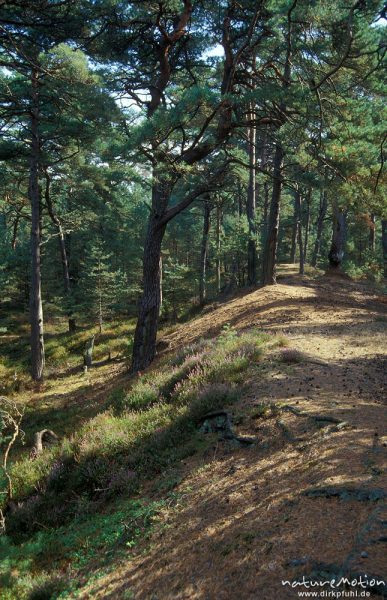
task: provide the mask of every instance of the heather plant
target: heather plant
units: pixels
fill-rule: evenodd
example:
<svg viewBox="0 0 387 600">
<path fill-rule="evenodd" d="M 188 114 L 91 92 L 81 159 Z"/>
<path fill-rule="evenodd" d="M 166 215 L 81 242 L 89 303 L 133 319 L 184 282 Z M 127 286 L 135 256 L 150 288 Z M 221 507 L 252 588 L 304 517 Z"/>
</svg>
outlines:
<svg viewBox="0 0 387 600">
<path fill-rule="evenodd" d="M 70 439 L 65 438 L 59 446 L 45 450 L 35 461 L 25 459 L 13 464 L 12 471 L 16 497 L 25 500 L 13 517 L 9 527 L 17 535 L 20 530 L 39 529 L 34 515 L 38 512 L 43 515 L 42 519 L 51 524 L 64 522 L 90 507 L 100 506 L 110 495 L 133 492 L 140 480 L 164 469 L 180 456 L 190 452 L 190 445 L 197 434 L 197 421 L 206 412 L 220 408 L 235 401 L 241 394 L 244 374 L 261 357 L 266 337 L 251 331 L 239 335 L 232 328 L 226 328 L 213 343 L 193 345 L 185 356 L 168 360 L 159 368 L 136 378 L 128 391 L 119 388 L 111 395 L 109 408 L 84 424 Z"/>
</svg>

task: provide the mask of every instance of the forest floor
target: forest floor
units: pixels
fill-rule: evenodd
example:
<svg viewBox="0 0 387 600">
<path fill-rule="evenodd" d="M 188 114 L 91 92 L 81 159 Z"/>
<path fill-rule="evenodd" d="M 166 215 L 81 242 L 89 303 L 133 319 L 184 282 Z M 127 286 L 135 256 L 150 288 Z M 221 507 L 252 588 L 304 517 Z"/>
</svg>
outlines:
<svg viewBox="0 0 387 600">
<path fill-rule="evenodd" d="M 363 574 L 387 580 L 386 550 L 387 528 L 387 484 L 386 463 L 387 443 L 385 395 L 387 299 L 369 284 L 356 283 L 346 278 L 318 275 L 299 276 L 293 264 L 279 267 L 278 285 L 240 293 L 230 299 L 206 307 L 198 317 L 161 333 L 165 348 L 154 365 L 162 369 L 165 360 L 203 338 L 212 339 L 226 330 L 266 332 L 277 342 L 268 345 L 258 364 L 246 370 L 238 401 L 228 408 L 237 434 L 254 438 L 256 443 L 240 448 L 215 433 L 204 436 L 207 442 L 152 481 L 144 481 L 136 497 L 160 508 L 154 517 L 145 518 L 153 525 L 118 554 L 109 554 L 108 568 L 102 573 L 99 562 L 106 539 L 102 528 L 102 549 L 76 571 L 76 592 L 61 593 L 60 598 L 144 600 L 277 600 L 298 598 L 303 588 L 283 584 L 303 577 L 330 580 L 334 577 Z M 119 353 L 108 361 L 105 355 L 115 343 L 119 352 L 123 352 L 128 324 L 124 324 L 101 339 L 97 364 L 86 376 L 75 362 L 59 368 L 40 388 L 27 387 L 14 397 L 27 404 L 25 420 L 27 450 L 18 447 L 16 454 L 27 452 L 35 430 L 49 426 L 61 436 L 72 433 L 105 408 L 110 394 L 128 384 L 127 364 Z M 81 551 L 90 553 L 88 542 L 76 525 L 69 529 Z M 29 551 L 50 565 L 49 549 L 42 555 L 36 536 Z M 373 597 L 387 597 L 387 585 L 373 588 Z M 80 353 L 89 332 L 84 331 L 75 342 Z M 69 560 L 63 560 L 63 570 L 73 568 Z M 121 527 L 120 512 L 116 512 L 115 522 Z M 17 598 L 10 591 L 3 598 Z M 55 536 L 52 549 L 60 545 Z M 137 528 L 136 518 L 129 526 Z"/>
<path fill-rule="evenodd" d="M 215 336 L 228 323 L 239 331 L 255 327 L 267 332 L 286 336 L 288 348 L 283 350 L 283 361 L 268 354 L 263 365 L 266 376 L 253 377 L 246 381 L 247 391 L 231 411 L 237 433 L 256 437 L 258 443 L 246 448 L 235 448 L 215 436 L 211 448 L 205 453 L 185 459 L 179 467 L 179 483 L 173 488 L 178 502 L 165 508 L 151 537 L 135 549 L 106 576 L 78 592 L 83 599 L 189 600 L 279 600 L 298 597 L 299 587 L 294 589 L 281 582 L 317 576 L 330 580 L 333 576 L 364 573 L 386 580 L 387 477 L 385 467 L 387 439 L 384 398 L 386 339 L 386 300 L 369 286 L 338 277 L 300 277 L 292 266 L 281 266 L 278 285 L 240 294 L 230 301 L 209 308 L 201 315 L 163 338 L 169 342 L 168 353 L 203 337 Z M 373 588 L 374 597 L 387 597 L 387 587 Z M 148 495 L 157 494 L 152 486 Z"/>
</svg>

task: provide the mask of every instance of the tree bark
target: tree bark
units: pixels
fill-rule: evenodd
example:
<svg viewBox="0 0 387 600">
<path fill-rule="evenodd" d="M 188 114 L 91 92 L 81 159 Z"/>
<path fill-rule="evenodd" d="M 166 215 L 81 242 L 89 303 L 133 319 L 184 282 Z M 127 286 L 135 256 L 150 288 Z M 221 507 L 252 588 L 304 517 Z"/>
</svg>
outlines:
<svg viewBox="0 0 387 600">
<path fill-rule="evenodd" d="M 382 220 L 382 247 L 383 253 L 384 273 L 384 277 L 386 277 L 387 279 L 387 220 L 383 219 L 385 220 Z"/>
<path fill-rule="evenodd" d="M 45 173 L 46 180 L 45 197 L 46 204 L 50 218 L 57 230 L 58 236 L 58 242 L 61 256 L 63 279 L 63 284 L 66 298 L 68 302 L 70 301 L 71 291 L 71 287 L 69 269 L 69 265 L 65 240 L 65 236 L 61 222 L 54 210 L 51 198 L 50 188 L 51 180 L 46 168 Z M 68 329 L 70 333 L 74 332 L 76 329 L 76 322 L 69 309 L 68 312 Z"/>
<path fill-rule="evenodd" d="M 167 208 L 170 188 L 167 182 L 155 172 L 152 190 L 152 211 L 149 219 L 147 232 L 144 247 L 143 270 L 143 292 L 139 304 L 138 318 L 134 338 L 131 371 L 136 372 L 143 370 L 153 361 L 156 351 L 156 343 L 157 329 L 161 303 L 161 274 L 160 270 L 161 260 L 161 248 L 166 226 L 161 221 Z"/>
<path fill-rule="evenodd" d="M 34 445 L 31 452 L 31 457 L 35 458 L 42 453 L 45 445 L 50 445 L 54 444 L 58 442 L 58 437 L 53 431 L 48 429 L 44 429 L 35 433 L 34 438 Z"/>
<path fill-rule="evenodd" d="M 297 212 L 298 216 L 297 223 L 297 238 L 299 249 L 299 274 L 302 275 L 304 274 L 305 261 L 303 237 L 302 236 L 302 203 L 301 196 L 299 191 L 296 192 L 295 202 L 297 206 Z"/>
<path fill-rule="evenodd" d="M 209 234 L 210 228 L 210 215 L 211 211 L 210 204 L 208 198 L 204 202 L 203 228 L 201 244 L 200 263 L 199 291 L 199 300 L 201 305 L 203 305 L 205 301 L 206 297 L 206 275 L 208 255 Z"/>
<path fill-rule="evenodd" d="M 333 226 L 331 246 L 328 256 L 329 260 L 330 268 L 335 269 L 340 269 L 344 256 L 346 233 L 346 212 L 342 209 L 338 209 L 337 207 L 333 207 Z"/>
<path fill-rule="evenodd" d="M 369 234 L 369 248 L 371 252 L 375 252 L 376 229 L 375 225 L 376 221 L 375 214 L 371 214 L 370 217 L 371 225 L 370 223 Z"/>
<path fill-rule="evenodd" d="M 260 234 L 261 248 L 264 248 L 267 235 L 267 231 L 268 223 L 267 223 L 269 204 L 269 186 L 267 181 L 260 185 L 257 177 L 255 177 L 256 181 L 255 191 L 256 205 L 258 204 L 258 199 L 262 196 L 262 218 L 260 226 Z M 266 168 L 268 160 L 267 128 L 266 126 L 265 129 L 262 140 L 260 159 L 260 165 L 262 169 Z"/>
<path fill-rule="evenodd" d="M 270 285 L 276 283 L 276 260 L 278 241 L 281 196 L 282 186 L 282 172 L 284 153 L 281 144 L 277 141 L 275 147 L 275 151 L 273 163 L 273 186 L 268 230 L 263 259 L 262 281 L 263 285 Z M 287 13 L 287 30 L 285 35 L 286 47 L 286 52 L 283 76 L 283 89 L 286 90 L 291 84 L 291 68 L 292 46 L 292 13 L 297 4 L 297 0 L 294 0 Z M 280 106 L 282 111 L 287 110 L 283 101 Z"/>
<path fill-rule="evenodd" d="M 31 132 L 29 180 L 28 193 L 31 209 L 31 281 L 30 304 L 31 339 L 31 376 L 36 381 L 43 380 L 45 361 L 43 312 L 41 290 L 41 204 L 39 181 L 39 157 L 40 151 L 39 128 L 39 84 L 37 71 L 33 70 L 31 78 L 31 111 L 30 124 Z"/>
<path fill-rule="evenodd" d="M 275 273 L 279 226 L 280 206 L 282 183 L 282 167 L 284 154 L 281 145 L 277 143 L 276 145 L 274 158 L 273 187 L 270 211 L 268 233 L 264 251 L 263 262 L 262 281 L 263 285 L 270 285 L 276 283 L 276 273 Z"/>
<path fill-rule="evenodd" d="M 167 223 L 190 205 L 199 195 L 208 192 L 209 185 L 207 181 L 189 194 L 180 202 L 168 208 L 168 201 L 174 185 L 170 178 L 180 178 L 172 172 L 167 159 L 163 165 L 156 165 L 160 152 L 157 140 L 152 151 L 154 170 L 158 171 L 159 178 L 155 177 L 152 192 L 152 209 L 149 219 L 144 249 L 143 270 L 143 292 L 139 305 L 139 310 L 134 339 L 132 362 L 132 373 L 146 368 L 152 361 L 156 351 L 156 339 L 160 305 L 160 266 L 161 246 Z M 226 17 L 223 21 L 222 42 L 225 55 L 220 93 L 222 97 L 217 117 L 217 127 L 211 141 L 202 137 L 213 119 L 206 119 L 200 134 L 201 142 L 197 139 L 176 158 L 172 153 L 173 162 L 188 165 L 194 165 L 208 156 L 228 138 L 232 130 L 233 105 L 229 97 L 234 88 L 236 71 L 243 53 L 234 54 L 230 37 L 231 19 Z M 155 28 L 154 52 L 158 65 L 154 79 L 143 86 L 148 88 L 150 99 L 148 103 L 148 119 L 153 116 L 163 100 L 164 94 L 176 65 L 171 66 L 169 56 L 174 45 L 186 34 L 192 11 L 192 1 L 184 0 L 184 7 L 179 17 L 175 19 L 173 31 L 169 32 L 160 26 Z M 217 171 L 216 176 L 220 177 L 224 172 L 224 167 Z M 161 174 L 162 166 L 165 172 Z"/>
<path fill-rule="evenodd" d="M 299 215 L 300 207 L 299 196 L 299 192 L 297 191 L 294 196 L 294 208 L 293 219 L 292 238 L 291 243 L 290 262 L 294 264 L 296 261 L 297 237 L 298 235 L 298 225 L 300 218 L 300 213 Z"/>
<path fill-rule="evenodd" d="M 95 339 L 95 335 L 93 335 L 86 343 L 83 357 L 84 359 L 84 365 L 87 369 L 88 368 L 92 366 L 93 356 L 93 352 Z"/>
<path fill-rule="evenodd" d="M 266 180 L 263 185 L 264 201 L 263 208 L 263 212 L 262 235 L 262 239 L 261 241 L 263 249 L 266 243 L 268 232 L 268 218 L 270 199 L 269 188 L 269 184 Z"/>
<path fill-rule="evenodd" d="M 305 232 L 304 241 L 303 256 L 303 260 L 304 264 L 307 262 L 308 248 L 309 233 L 310 225 L 310 219 L 311 197 L 311 189 L 309 189 L 307 194 L 306 197 L 306 213 Z"/>
<path fill-rule="evenodd" d="M 250 125 L 248 135 L 249 170 L 249 179 L 246 208 L 249 230 L 249 235 L 247 253 L 247 284 L 250 286 L 256 285 L 257 279 L 256 271 L 257 267 L 256 233 L 256 174 L 255 170 L 256 164 L 256 151 L 255 147 L 256 143 L 256 128 Z"/>
<path fill-rule="evenodd" d="M 320 254 L 321 242 L 323 230 L 324 222 L 327 210 L 327 195 L 326 190 L 322 190 L 320 197 L 320 201 L 319 212 L 316 227 L 317 227 L 315 244 L 311 264 L 315 268 Z"/>
<path fill-rule="evenodd" d="M 220 256 L 221 250 L 221 227 L 222 209 L 220 205 L 217 205 L 216 214 L 216 285 L 217 293 L 220 293 L 221 289 L 221 260 Z"/>
</svg>

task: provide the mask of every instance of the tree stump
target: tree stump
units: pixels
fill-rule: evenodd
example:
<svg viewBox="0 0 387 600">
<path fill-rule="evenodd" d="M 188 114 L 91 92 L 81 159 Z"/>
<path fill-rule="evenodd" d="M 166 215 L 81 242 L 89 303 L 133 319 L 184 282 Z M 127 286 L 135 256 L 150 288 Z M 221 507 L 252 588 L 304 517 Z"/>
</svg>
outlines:
<svg viewBox="0 0 387 600">
<path fill-rule="evenodd" d="M 84 362 L 84 367 L 88 368 L 92 366 L 92 357 L 95 339 L 95 335 L 93 335 L 86 343 L 84 352 L 83 356 Z"/>
</svg>

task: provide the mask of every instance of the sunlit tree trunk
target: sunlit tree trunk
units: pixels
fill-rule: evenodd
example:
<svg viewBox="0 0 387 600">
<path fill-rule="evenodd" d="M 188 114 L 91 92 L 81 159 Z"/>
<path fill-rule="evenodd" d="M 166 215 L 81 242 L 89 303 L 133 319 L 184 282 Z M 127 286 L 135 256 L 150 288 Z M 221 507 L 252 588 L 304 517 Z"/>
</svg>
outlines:
<svg viewBox="0 0 387 600">
<path fill-rule="evenodd" d="M 29 180 L 28 193 L 31 209 L 31 280 L 30 303 L 31 341 L 31 372 L 33 380 L 38 381 L 43 380 L 45 362 L 43 313 L 41 289 L 41 204 L 39 182 L 39 159 L 40 151 L 39 128 L 39 88 L 38 73 L 34 70 L 31 77 L 31 101 L 30 134 L 31 134 Z"/>
<path fill-rule="evenodd" d="M 138 318 L 134 338 L 132 361 L 132 371 L 136 372 L 144 369 L 154 360 L 156 349 L 156 340 L 161 301 L 161 248 L 166 226 L 161 224 L 161 220 L 167 208 L 170 189 L 168 183 L 160 174 L 155 173 L 152 191 L 152 210 L 149 220 L 144 246 L 143 269 L 143 292 L 139 304 Z"/>
</svg>

